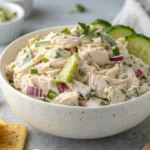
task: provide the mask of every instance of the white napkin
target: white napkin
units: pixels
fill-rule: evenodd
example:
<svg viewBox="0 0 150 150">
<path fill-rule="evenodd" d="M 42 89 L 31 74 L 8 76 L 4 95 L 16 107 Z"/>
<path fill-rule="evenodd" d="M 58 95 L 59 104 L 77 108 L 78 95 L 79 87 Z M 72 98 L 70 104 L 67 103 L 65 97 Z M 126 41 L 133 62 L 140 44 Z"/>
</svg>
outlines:
<svg viewBox="0 0 150 150">
<path fill-rule="evenodd" d="M 115 18 L 112 23 L 113 25 L 118 24 L 128 25 L 135 29 L 135 30 L 137 33 L 141 33 L 145 35 L 150 36 L 150 0 L 126 0 L 123 7 L 119 13 Z"/>
</svg>

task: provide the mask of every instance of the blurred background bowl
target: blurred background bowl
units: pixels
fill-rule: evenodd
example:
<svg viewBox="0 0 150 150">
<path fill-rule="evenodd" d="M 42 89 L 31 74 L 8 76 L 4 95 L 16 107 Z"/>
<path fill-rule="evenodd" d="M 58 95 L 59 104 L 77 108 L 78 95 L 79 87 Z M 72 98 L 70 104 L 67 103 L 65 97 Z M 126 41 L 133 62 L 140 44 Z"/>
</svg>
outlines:
<svg viewBox="0 0 150 150">
<path fill-rule="evenodd" d="M 17 13 L 17 18 L 13 20 L 6 22 L 0 23 L 0 45 L 2 44 L 6 44 L 11 42 L 19 37 L 21 33 L 24 21 L 24 17 L 25 13 L 23 8 L 20 6 L 16 4 L 11 3 L 7 3 L 7 2 L 5 3 L 0 3 L 0 7 L 2 7 L 6 8 L 11 11 Z"/>
<path fill-rule="evenodd" d="M 25 12 L 25 18 L 29 17 L 31 15 L 33 6 L 33 0 L 4 0 L 2 1 L 16 3 L 17 4 L 24 8 Z"/>
</svg>

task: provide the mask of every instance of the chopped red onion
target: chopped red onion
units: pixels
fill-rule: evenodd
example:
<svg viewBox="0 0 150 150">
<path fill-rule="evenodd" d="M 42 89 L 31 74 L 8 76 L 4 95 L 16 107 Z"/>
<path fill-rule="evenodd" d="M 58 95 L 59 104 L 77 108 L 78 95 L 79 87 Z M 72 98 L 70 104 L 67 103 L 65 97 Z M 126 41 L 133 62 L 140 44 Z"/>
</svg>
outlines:
<svg viewBox="0 0 150 150">
<path fill-rule="evenodd" d="M 40 88 L 35 87 L 31 86 L 28 86 L 27 89 L 27 94 L 32 95 L 30 96 L 42 97 L 43 95 L 43 90 Z"/>
<path fill-rule="evenodd" d="M 139 78 L 143 76 L 143 73 L 141 69 L 137 69 L 135 73 L 137 78 Z"/>
<path fill-rule="evenodd" d="M 109 59 L 111 61 L 121 61 L 125 58 L 122 56 L 110 56 Z"/>
<path fill-rule="evenodd" d="M 66 91 L 68 88 L 68 87 L 63 81 L 61 84 L 60 82 L 57 86 L 59 91 L 62 92 Z"/>
</svg>

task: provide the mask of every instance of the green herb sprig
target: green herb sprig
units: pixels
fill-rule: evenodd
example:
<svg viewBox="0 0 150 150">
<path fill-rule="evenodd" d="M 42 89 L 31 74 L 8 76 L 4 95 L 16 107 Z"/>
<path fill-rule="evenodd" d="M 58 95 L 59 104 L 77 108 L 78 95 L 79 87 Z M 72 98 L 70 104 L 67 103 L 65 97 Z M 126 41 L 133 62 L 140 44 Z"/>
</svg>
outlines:
<svg viewBox="0 0 150 150">
<path fill-rule="evenodd" d="M 69 29 L 65 28 L 65 29 L 60 32 L 67 35 L 71 34 L 70 33 Z"/>
<path fill-rule="evenodd" d="M 120 52 L 118 47 L 116 47 L 112 49 L 114 56 L 116 56 L 120 55 Z"/>
<path fill-rule="evenodd" d="M 80 4 L 76 4 L 76 9 L 70 12 L 72 14 L 78 13 L 82 13 L 86 12 L 86 8 L 82 5 Z"/>
</svg>

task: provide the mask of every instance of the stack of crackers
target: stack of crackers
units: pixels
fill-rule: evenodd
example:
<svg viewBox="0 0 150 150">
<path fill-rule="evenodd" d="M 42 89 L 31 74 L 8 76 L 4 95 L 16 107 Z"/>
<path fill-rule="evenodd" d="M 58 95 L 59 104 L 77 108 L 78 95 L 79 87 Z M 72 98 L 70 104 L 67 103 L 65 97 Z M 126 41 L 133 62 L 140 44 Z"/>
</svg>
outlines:
<svg viewBox="0 0 150 150">
<path fill-rule="evenodd" d="M 24 148 L 25 142 L 27 135 L 27 127 L 23 125 L 18 124 L 6 123 L 0 118 L 0 150 L 23 150 Z"/>
</svg>

